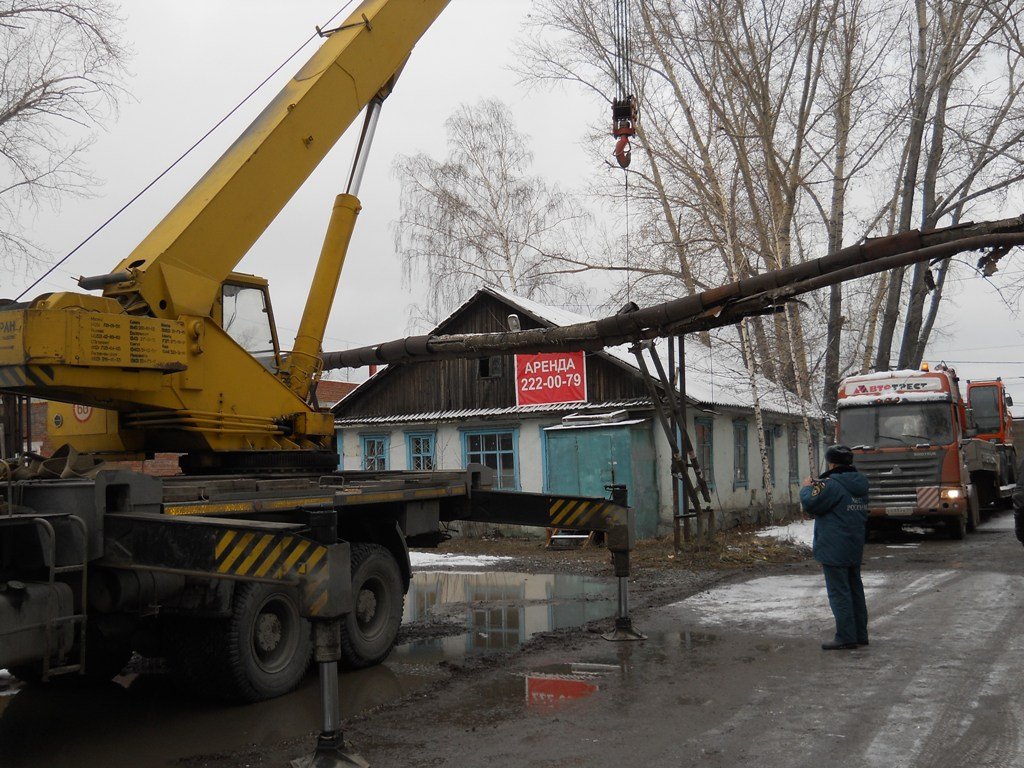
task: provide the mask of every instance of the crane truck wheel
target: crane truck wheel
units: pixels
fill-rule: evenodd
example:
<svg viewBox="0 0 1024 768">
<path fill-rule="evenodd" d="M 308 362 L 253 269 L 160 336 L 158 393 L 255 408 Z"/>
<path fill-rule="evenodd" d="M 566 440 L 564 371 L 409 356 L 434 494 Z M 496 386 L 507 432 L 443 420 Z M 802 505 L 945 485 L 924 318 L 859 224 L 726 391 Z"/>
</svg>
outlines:
<svg viewBox="0 0 1024 768">
<path fill-rule="evenodd" d="M 381 545 L 362 543 L 353 545 L 351 551 L 353 610 L 343 618 L 341 636 L 343 664 L 352 669 L 366 668 L 381 663 L 393 648 L 401 625 L 404 606 L 404 592 L 402 579 L 398 564 L 390 551 Z"/>
<path fill-rule="evenodd" d="M 286 694 L 297 686 L 308 670 L 312 650 L 311 625 L 300 616 L 298 597 L 294 588 L 260 583 L 240 583 L 235 588 L 230 616 L 226 619 L 200 620 L 180 624 L 170 655 L 172 666 L 187 689 L 202 695 L 234 701 L 254 702 Z"/>
<path fill-rule="evenodd" d="M 309 665 L 312 648 L 310 623 L 300 616 L 297 596 L 294 589 L 265 584 L 247 583 L 236 588 L 232 608 L 232 615 L 228 621 L 224 638 L 229 684 L 227 692 L 231 698 L 254 701 L 275 697 L 293 690 L 305 675 Z"/>
</svg>

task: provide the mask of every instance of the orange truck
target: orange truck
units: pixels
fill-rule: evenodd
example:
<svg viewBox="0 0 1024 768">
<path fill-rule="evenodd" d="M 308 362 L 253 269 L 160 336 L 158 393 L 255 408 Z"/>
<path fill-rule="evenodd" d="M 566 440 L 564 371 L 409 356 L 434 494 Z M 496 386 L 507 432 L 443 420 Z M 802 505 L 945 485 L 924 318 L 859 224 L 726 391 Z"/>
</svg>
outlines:
<svg viewBox="0 0 1024 768">
<path fill-rule="evenodd" d="M 941 364 L 930 370 L 926 363 L 921 370 L 899 370 L 846 377 L 839 386 L 837 435 L 839 442 L 853 448 L 857 467 L 869 478 L 869 528 L 911 524 L 945 528 L 951 537 L 960 539 L 978 524 L 982 510 L 1008 504 L 1016 479 L 1016 455 L 1013 443 L 1013 421 L 1008 407 L 1013 404 L 1000 380 L 968 382 L 965 399 L 955 370 Z"/>
</svg>

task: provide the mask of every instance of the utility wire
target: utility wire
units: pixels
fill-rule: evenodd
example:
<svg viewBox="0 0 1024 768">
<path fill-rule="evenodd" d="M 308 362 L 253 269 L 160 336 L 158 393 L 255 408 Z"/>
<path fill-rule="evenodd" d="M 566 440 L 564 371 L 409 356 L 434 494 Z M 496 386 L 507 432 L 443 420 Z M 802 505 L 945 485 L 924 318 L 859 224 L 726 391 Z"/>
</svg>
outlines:
<svg viewBox="0 0 1024 768">
<path fill-rule="evenodd" d="M 230 110 L 175 160 L 69 252 L 41 275 L 18 295 L 15 301 L 19 301 L 30 291 L 38 285 L 87 244 L 177 166 L 197 148 L 213 133 L 230 118 L 314 40 L 320 35 L 318 31 L 308 38 L 290 55 Z M 356 0 L 349 0 L 322 26 L 327 27 Z"/>
</svg>

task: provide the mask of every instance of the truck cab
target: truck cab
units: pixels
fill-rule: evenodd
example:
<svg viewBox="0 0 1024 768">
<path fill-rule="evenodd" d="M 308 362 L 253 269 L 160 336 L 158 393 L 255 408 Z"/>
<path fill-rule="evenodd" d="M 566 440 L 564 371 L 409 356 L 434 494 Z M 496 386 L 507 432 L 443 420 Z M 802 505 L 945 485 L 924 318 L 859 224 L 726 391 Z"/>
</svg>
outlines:
<svg viewBox="0 0 1024 768">
<path fill-rule="evenodd" d="M 926 365 L 920 370 L 901 370 L 847 377 L 839 384 L 837 439 L 854 450 L 857 467 L 869 478 L 869 526 L 913 524 L 944 528 L 955 538 L 960 538 L 979 522 L 981 509 L 1001 502 L 1013 488 L 1013 448 L 1001 442 L 999 430 L 981 440 L 973 424 L 970 403 L 963 399 L 956 371 L 941 364 L 930 370 Z M 990 400 L 991 392 L 979 388 L 979 402 Z M 1000 382 L 996 395 L 1003 402 Z M 986 428 L 997 426 L 986 421 Z"/>
</svg>

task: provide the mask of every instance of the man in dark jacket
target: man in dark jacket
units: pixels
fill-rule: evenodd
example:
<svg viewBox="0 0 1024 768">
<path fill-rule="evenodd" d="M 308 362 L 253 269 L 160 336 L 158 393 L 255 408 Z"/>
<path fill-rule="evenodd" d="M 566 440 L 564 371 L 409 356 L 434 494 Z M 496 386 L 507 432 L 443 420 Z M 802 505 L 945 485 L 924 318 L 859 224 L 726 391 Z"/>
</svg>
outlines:
<svg viewBox="0 0 1024 768">
<path fill-rule="evenodd" d="M 868 644 L 867 611 L 861 573 L 868 512 L 867 501 L 868 479 L 853 466 L 853 453 L 847 446 L 835 445 L 826 450 L 826 459 L 829 469 L 816 480 L 808 478 L 801 489 L 800 498 L 805 512 L 814 518 L 813 556 L 823 567 L 829 603 L 835 618 L 836 630 L 833 641 L 821 644 L 823 650 L 845 650 Z"/>
<path fill-rule="evenodd" d="M 1017 482 L 1012 496 L 1012 500 L 1014 509 L 1014 525 L 1016 538 L 1022 543 L 1024 543 L 1024 462 L 1023 460 L 1017 470 Z"/>
</svg>

